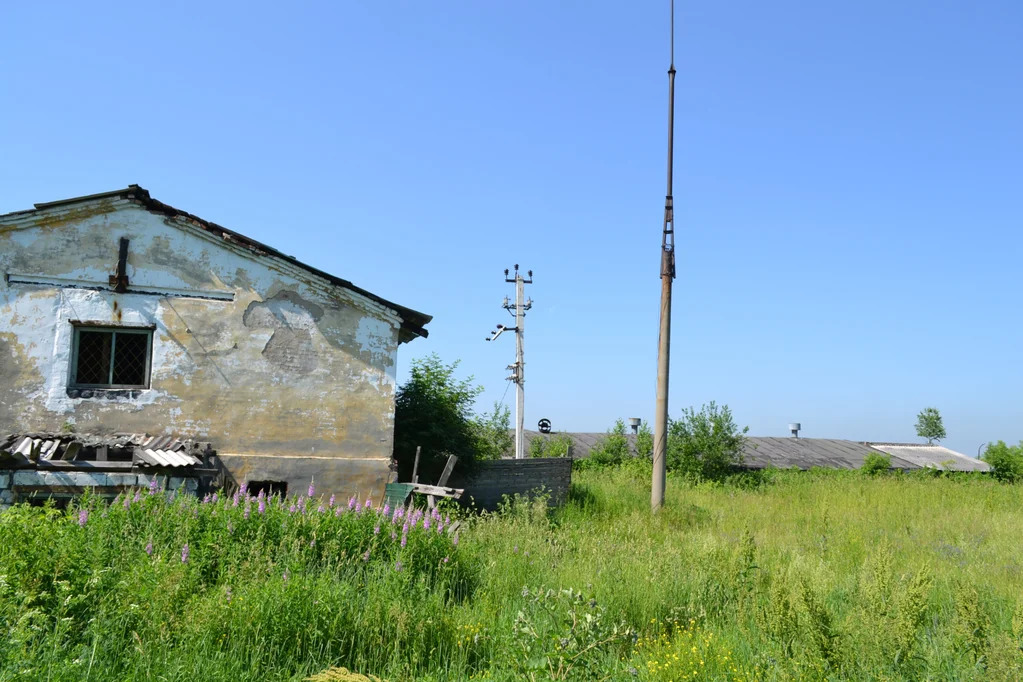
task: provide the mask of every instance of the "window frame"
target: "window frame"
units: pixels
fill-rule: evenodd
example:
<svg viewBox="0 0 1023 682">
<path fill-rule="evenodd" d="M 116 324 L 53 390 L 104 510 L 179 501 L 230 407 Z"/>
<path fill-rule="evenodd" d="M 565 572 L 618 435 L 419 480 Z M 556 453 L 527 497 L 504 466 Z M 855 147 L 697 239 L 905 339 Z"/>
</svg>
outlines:
<svg viewBox="0 0 1023 682">
<path fill-rule="evenodd" d="M 151 384 L 151 375 L 154 325 L 140 326 L 103 324 L 99 323 L 72 321 L 73 331 L 71 343 L 71 351 L 70 374 L 67 388 L 74 389 L 107 390 L 149 389 Z M 80 333 L 84 332 L 105 332 L 112 333 L 110 359 L 110 366 L 108 370 L 108 377 L 112 383 L 90 384 L 77 382 L 80 341 Z M 113 372 L 116 356 L 116 342 L 118 334 L 146 335 L 146 345 L 145 382 L 141 384 L 112 384 Z"/>
</svg>

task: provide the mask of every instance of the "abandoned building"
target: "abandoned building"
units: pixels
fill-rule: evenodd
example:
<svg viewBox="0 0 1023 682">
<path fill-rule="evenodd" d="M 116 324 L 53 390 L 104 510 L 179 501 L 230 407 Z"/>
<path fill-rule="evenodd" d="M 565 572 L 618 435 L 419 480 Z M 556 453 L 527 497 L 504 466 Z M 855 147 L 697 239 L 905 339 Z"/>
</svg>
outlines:
<svg viewBox="0 0 1023 682">
<path fill-rule="evenodd" d="M 161 477 L 159 485 L 190 490 L 231 483 L 275 491 L 304 490 L 312 479 L 324 494 L 382 496 L 392 455 L 396 356 L 399 345 L 425 335 L 430 316 L 396 304 L 240 234 L 157 201 L 144 188 L 134 185 L 122 190 L 35 205 L 34 209 L 0 215 L 0 463 L 0 505 L 49 493 L 69 496 L 89 486 L 108 494 Z"/>
</svg>

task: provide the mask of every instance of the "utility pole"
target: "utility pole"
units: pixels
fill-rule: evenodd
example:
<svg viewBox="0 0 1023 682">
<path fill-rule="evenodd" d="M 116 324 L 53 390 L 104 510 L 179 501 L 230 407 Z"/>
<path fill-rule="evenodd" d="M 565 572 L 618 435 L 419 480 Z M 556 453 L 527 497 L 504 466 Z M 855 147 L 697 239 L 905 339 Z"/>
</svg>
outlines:
<svg viewBox="0 0 1023 682">
<path fill-rule="evenodd" d="M 528 280 L 519 273 L 519 264 L 514 264 L 514 277 L 509 277 L 509 269 L 504 270 L 506 282 L 516 284 L 516 299 L 513 306 L 506 296 L 502 305 L 515 319 L 515 327 L 508 327 L 499 324 L 486 340 L 492 341 L 506 331 L 516 332 L 516 362 L 506 368 L 514 372 L 507 378 L 516 384 L 516 418 L 515 459 L 525 458 L 523 433 L 524 429 L 524 322 L 525 312 L 532 307 L 532 299 L 524 300 L 524 285 L 532 283 L 532 270 L 527 271 Z"/>
<path fill-rule="evenodd" d="M 673 145 L 674 89 L 675 70 L 673 57 L 674 37 L 674 0 L 671 5 L 671 57 L 669 71 L 667 189 L 665 203 L 660 264 L 661 292 L 656 394 L 651 501 L 652 512 L 656 512 L 663 506 L 665 497 L 670 343 L 672 285 L 675 273 L 673 198 Z"/>
</svg>

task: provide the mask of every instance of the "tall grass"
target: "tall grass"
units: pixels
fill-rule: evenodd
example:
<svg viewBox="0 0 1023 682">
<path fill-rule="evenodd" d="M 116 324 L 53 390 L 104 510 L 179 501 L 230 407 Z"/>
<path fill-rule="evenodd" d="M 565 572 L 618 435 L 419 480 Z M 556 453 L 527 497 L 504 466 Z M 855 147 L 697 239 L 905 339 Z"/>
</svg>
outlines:
<svg viewBox="0 0 1023 682">
<path fill-rule="evenodd" d="M 498 514 L 466 518 L 459 545 L 419 520 L 401 547 L 401 526 L 379 510 L 317 512 L 319 502 L 306 497 L 279 502 L 260 515 L 254 502 L 167 500 L 158 495 L 107 507 L 85 499 L 88 515 L 18 507 L 0 518 L 0 679 L 297 679 L 334 665 L 392 680 L 644 679 L 653 680 L 1022 679 L 1023 668 L 1023 495 L 1020 488 L 982 479 L 783 473 L 753 490 L 734 485 L 691 486 L 670 481 L 666 507 L 656 516 L 649 515 L 649 477 L 641 470 L 577 472 L 568 504 L 551 514 L 541 502 L 515 501 Z"/>
</svg>

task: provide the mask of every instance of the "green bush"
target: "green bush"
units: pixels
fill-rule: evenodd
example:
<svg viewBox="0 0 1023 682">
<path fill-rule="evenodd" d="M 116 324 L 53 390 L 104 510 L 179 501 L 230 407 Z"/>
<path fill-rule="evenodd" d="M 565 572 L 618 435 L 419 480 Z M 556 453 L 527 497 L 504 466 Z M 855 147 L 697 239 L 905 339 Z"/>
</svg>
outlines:
<svg viewBox="0 0 1023 682">
<path fill-rule="evenodd" d="M 529 457 L 534 458 L 561 457 L 566 457 L 570 455 L 572 441 L 570 437 L 564 434 L 555 434 L 550 436 L 540 435 L 534 436 L 530 442 L 529 447 Z"/>
<path fill-rule="evenodd" d="M 867 454 L 860 468 L 861 472 L 867 475 L 874 476 L 887 473 L 891 470 L 891 456 L 880 452 L 872 452 Z"/>
<path fill-rule="evenodd" d="M 624 420 L 618 419 L 613 427 L 608 431 L 606 436 L 596 443 L 590 453 L 589 457 L 575 460 L 573 464 L 576 469 L 599 469 L 619 466 L 631 456 Z"/>
<path fill-rule="evenodd" d="M 510 419 L 510 408 L 496 401 L 492 412 L 482 414 L 473 421 L 475 432 L 475 447 L 476 455 L 479 460 L 494 460 L 499 459 L 512 452 L 514 448 L 514 437 L 512 433 Z"/>
<path fill-rule="evenodd" d="M 667 469 L 692 480 L 723 480 L 741 461 L 741 453 L 748 427 L 738 428 L 727 405 L 719 406 L 712 401 L 698 412 L 691 408 L 684 409 L 682 419 L 670 421 L 668 432 L 667 455 Z"/>
<path fill-rule="evenodd" d="M 997 479 L 1005 482 L 1012 483 L 1023 481 L 1023 441 L 1017 446 L 1009 446 L 1003 441 L 989 444 L 984 454 L 983 458 L 992 468 L 991 474 Z"/>
</svg>

